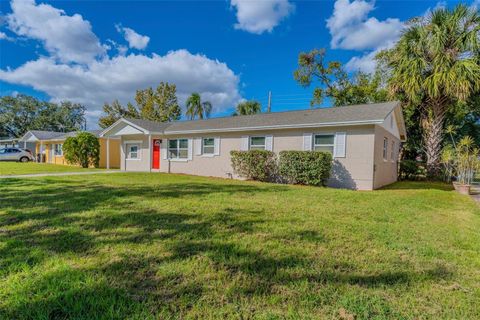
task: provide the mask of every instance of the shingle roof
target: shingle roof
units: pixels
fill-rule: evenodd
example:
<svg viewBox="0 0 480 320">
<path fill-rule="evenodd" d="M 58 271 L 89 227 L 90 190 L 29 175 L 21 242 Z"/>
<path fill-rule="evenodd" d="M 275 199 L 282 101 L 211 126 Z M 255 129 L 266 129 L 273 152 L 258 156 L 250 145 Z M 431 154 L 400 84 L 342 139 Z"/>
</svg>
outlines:
<svg viewBox="0 0 480 320">
<path fill-rule="evenodd" d="M 243 116 L 234 116 L 202 120 L 180 121 L 169 123 L 162 123 L 145 120 L 131 119 L 126 120 L 150 132 L 168 134 L 179 133 L 200 132 L 230 130 L 239 131 L 266 128 L 282 128 L 307 126 L 363 123 L 376 123 L 383 122 L 388 115 L 399 103 L 395 101 L 390 102 L 371 104 L 365 104 L 339 107 L 325 108 L 320 108 L 296 111 L 277 112 Z"/>
<path fill-rule="evenodd" d="M 148 131 L 155 132 L 163 132 L 167 127 L 171 125 L 171 123 L 167 123 L 157 122 L 148 120 L 129 118 L 124 118 L 128 121 L 135 125 Z"/>
<path fill-rule="evenodd" d="M 30 130 L 28 132 L 35 136 L 38 140 L 65 140 L 66 138 L 75 136 L 79 133 L 77 131 L 67 132 L 42 131 L 40 130 Z M 86 132 L 89 132 L 93 134 L 97 137 L 99 137 L 99 136 L 102 131 L 103 130 L 90 130 Z"/>
<path fill-rule="evenodd" d="M 55 139 L 65 134 L 66 133 L 60 132 L 47 131 L 35 130 L 30 130 L 29 132 L 33 134 L 36 138 L 40 140 L 44 140 Z"/>
</svg>

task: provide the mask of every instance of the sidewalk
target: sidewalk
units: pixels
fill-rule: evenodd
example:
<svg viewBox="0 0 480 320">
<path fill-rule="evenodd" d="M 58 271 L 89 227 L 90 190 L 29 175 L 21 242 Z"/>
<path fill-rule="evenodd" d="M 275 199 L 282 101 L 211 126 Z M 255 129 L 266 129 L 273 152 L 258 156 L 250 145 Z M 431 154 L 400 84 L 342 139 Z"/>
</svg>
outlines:
<svg viewBox="0 0 480 320">
<path fill-rule="evenodd" d="M 41 177 L 60 176 L 81 175 L 103 174 L 117 173 L 122 171 L 116 170 L 108 170 L 104 171 L 96 171 L 76 172 L 72 172 L 50 173 L 29 174 L 17 175 L 0 175 L 0 179 L 15 178 L 28 178 Z"/>
</svg>

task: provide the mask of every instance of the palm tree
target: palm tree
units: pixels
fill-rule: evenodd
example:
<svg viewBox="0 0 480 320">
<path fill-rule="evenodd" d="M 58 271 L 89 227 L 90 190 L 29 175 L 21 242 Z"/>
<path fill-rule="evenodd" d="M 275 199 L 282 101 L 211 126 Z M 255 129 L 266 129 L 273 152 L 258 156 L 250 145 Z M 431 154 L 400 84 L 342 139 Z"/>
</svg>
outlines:
<svg viewBox="0 0 480 320">
<path fill-rule="evenodd" d="M 416 18 L 409 23 L 395 47 L 381 54 L 380 58 L 384 59 L 391 72 L 389 87 L 392 93 L 405 97 L 408 103 L 420 108 L 423 133 L 423 143 L 427 160 L 427 172 L 432 177 L 438 175 L 440 167 L 440 159 L 445 119 L 449 112 L 455 112 L 457 107 L 479 91 L 480 87 L 479 43 L 480 17 L 476 10 L 463 5 L 459 5 L 452 10 L 446 9 L 437 9 L 425 17 Z"/>
<path fill-rule="evenodd" d="M 200 119 L 208 118 L 209 117 L 212 110 L 212 104 L 208 101 L 201 102 L 201 98 L 199 93 L 192 93 L 190 97 L 187 99 L 186 104 L 187 107 L 186 114 L 191 120 L 193 120 L 197 117 Z"/>
<path fill-rule="evenodd" d="M 234 116 L 239 115 L 251 115 L 256 114 L 261 112 L 261 104 L 257 101 L 253 100 L 251 101 L 247 101 L 241 102 L 237 105 L 235 113 L 233 114 Z"/>
</svg>

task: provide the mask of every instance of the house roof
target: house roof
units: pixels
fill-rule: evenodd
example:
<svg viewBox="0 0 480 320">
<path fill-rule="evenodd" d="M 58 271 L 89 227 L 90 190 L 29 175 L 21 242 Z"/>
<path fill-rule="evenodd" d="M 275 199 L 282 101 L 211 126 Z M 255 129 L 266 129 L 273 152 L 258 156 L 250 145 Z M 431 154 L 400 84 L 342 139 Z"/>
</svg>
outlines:
<svg viewBox="0 0 480 320">
<path fill-rule="evenodd" d="M 388 103 L 368 104 L 339 107 L 310 109 L 306 110 L 269 113 L 241 116 L 233 116 L 221 118 L 215 118 L 204 120 L 180 121 L 171 123 L 163 132 L 167 134 L 172 133 L 181 133 L 230 130 L 237 131 L 253 129 L 274 128 L 288 128 L 314 126 L 331 124 L 336 125 L 357 123 L 359 124 L 366 123 L 383 122 L 386 117 L 398 104 L 398 102 L 386 102 Z"/>
<path fill-rule="evenodd" d="M 33 137 L 35 141 L 56 140 L 65 140 L 66 138 L 74 136 L 78 134 L 78 131 L 66 132 L 43 131 L 39 130 L 30 130 L 19 140 L 22 141 L 26 141 Z M 93 133 L 96 137 L 100 137 L 99 136 L 102 131 L 100 130 L 91 130 L 86 132 Z"/>
</svg>

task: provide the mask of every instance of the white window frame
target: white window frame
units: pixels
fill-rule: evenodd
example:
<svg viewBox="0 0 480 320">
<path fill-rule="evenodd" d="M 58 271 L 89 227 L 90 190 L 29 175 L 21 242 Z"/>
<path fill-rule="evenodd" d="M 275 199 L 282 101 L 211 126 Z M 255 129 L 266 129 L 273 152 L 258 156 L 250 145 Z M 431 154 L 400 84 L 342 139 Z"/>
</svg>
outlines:
<svg viewBox="0 0 480 320">
<path fill-rule="evenodd" d="M 390 154 L 392 163 L 393 161 L 394 163 L 396 159 L 395 158 L 395 148 L 396 144 L 394 140 L 392 140 L 391 143 L 391 149 Z"/>
<path fill-rule="evenodd" d="M 211 137 L 204 137 L 202 138 L 201 139 L 201 144 L 202 156 L 208 157 L 212 157 L 215 156 L 215 138 Z M 213 140 L 213 145 L 209 146 L 205 146 L 204 141 L 206 140 L 209 139 Z M 205 151 L 205 147 L 210 147 L 212 148 L 212 152 L 210 153 L 206 153 Z"/>
<path fill-rule="evenodd" d="M 141 161 L 142 155 L 142 151 L 141 153 L 142 147 L 141 149 L 142 143 L 142 141 L 124 141 L 125 159 L 125 160 L 132 161 Z M 137 158 L 131 158 L 130 155 L 128 148 L 129 145 L 136 145 L 137 147 Z"/>
<path fill-rule="evenodd" d="M 383 144 L 383 150 L 382 152 L 383 160 L 386 161 L 388 160 L 388 138 L 386 137 L 384 137 Z"/>
<path fill-rule="evenodd" d="M 267 150 L 266 147 L 266 136 L 250 136 L 249 139 L 249 150 Z M 252 149 L 252 139 L 254 139 L 255 138 L 263 138 L 264 140 L 263 149 L 258 148 L 261 147 L 263 146 L 261 145 L 254 145 L 254 149 Z"/>
<path fill-rule="evenodd" d="M 177 138 L 175 139 L 168 139 L 167 142 L 167 156 L 168 160 L 173 161 L 178 161 L 180 162 L 189 160 L 189 139 L 187 138 Z M 170 141 L 172 141 L 175 140 L 177 141 L 177 148 L 176 146 L 177 154 L 178 155 L 176 158 L 172 158 L 169 151 L 170 151 Z M 180 150 L 186 150 L 187 152 L 187 157 L 185 158 L 181 158 L 179 157 L 180 153 Z M 187 142 L 187 148 L 180 148 L 180 140 L 186 140 Z"/>
<path fill-rule="evenodd" d="M 62 157 L 63 155 L 63 144 L 55 144 L 54 147 L 54 153 L 55 157 Z M 57 147 L 60 146 L 60 151 L 61 152 L 57 153 Z"/>
<path fill-rule="evenodd" d="M 312 151 L 315 151 L 315 147 L 333 147 L 332 153 L 332 157 L 334 157 L 336 153 L 336 134 L 332 132 L 326 132 L 324 133 L 314 133 L 312 137 Z M 333 136 L 333 143 L 331 144 L 315 144 L 316 136 Z"/>
</svg>

